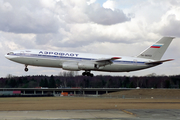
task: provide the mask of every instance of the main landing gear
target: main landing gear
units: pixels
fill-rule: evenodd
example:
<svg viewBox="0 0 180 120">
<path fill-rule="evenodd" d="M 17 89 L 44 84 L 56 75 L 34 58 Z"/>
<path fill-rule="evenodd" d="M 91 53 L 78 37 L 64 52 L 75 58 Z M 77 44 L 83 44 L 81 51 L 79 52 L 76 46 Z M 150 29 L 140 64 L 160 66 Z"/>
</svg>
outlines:
<svg viewBox="0 0 180 120">
<path fill-rule="evenodd" d="M 27 73 L 28 70 L 27 65 L 25 65 L 25 69 L 24 69 Z"/>
<path fill-rule="evenodd" d="M 81 74 L 84 76 L 88 76 L 92 77 L 95 76 L 91 73 L 90 72 L 90 71 L 86 71 Z"/>
</svg>

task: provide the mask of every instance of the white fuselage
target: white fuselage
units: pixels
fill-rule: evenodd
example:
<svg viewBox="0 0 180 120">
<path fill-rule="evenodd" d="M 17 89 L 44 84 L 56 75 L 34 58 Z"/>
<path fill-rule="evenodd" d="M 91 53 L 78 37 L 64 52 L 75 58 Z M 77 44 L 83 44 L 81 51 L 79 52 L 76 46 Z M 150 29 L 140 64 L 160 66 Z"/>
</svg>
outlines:
<svg viewBox="0 0 180 120">
<path fill-rule="evenodd" d="M 73 52 L 56 51 L 40 50 L 23 50 L 19 51 L 13 51 L 5 55 L 5 57 L 13 61 L 18 63 L 25 64 L 26 66 L 30 65 L 34 66 L 51 67 L 61 68 L 67 70 L 79 70 L 92 71 L 90 70 L 97 71 L 117 72 L 127 72 L 132 71 L 139 70 L 155 66 L 157 65 L 155 65 L 145 64 L 148 62 L 152 62 L 155 60 L 140 58 L 135 57 L 117 56 L 115 56 L 121 58 L 119 59 L 109 61 L 111 62 L 105 61 L 96 61 L 98 60 L 115 57 L 111 55 L 93 54 L 92 54 Z"/>
</svg>

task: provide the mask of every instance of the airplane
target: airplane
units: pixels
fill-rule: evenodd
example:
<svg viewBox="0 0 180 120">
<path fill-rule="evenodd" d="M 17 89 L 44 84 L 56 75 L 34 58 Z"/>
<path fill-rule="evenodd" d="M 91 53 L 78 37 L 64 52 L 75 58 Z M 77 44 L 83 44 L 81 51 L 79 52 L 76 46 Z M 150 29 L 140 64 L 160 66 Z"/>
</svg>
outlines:
<svg viewBox="0 0 180 120">
<path fill-rule="evenodd" d="M 162 60 L 161 59 L 163 55 L 174 38 L 175 37 L 162 37 L 161 39 L 154 44 L 149 47 L 138 55 L 133 57 L 123 56 L 104 55 L 100 54 L 92 54 L 88 53 L 70 52 L 61 51 L 41 50 L 36 50 L 32 49 L 26 50 L 22 50 L 12 51 L 6 54 L 5 57 L 10 60 L 19 63 L 26 65 L 24 70 L 27 72 L 28 70 L 27 66 L 28 67 L 29 65 L 34 66 L 48 67 L 61 68 L 64 70 L 77 71 L 82 71 L 80 70 L 86 71 L 81 74 L 84 76 L 89 76 L 93 77 L 94 75 L 90 72 L 93 71 L 116 72 L 128 72 L 133 71 L 140 70 L 156 66 L 161 64 L 164 62 L 171 61 L 174 59 L 170 59 Z"/>
</svg>

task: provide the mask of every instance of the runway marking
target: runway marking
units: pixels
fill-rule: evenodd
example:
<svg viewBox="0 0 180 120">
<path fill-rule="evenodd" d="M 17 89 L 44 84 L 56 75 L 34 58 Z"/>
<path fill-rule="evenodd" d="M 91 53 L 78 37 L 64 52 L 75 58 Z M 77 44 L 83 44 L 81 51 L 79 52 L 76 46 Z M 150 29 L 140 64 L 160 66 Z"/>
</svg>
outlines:
<svg viewBox="0 0 180 120">
<path fill-rule="evenodd" d="M 134 113 L 130 112 L 126 110 L 122 110 L 123 112 L 131 115 L 138 116 Z"/>
</svg>

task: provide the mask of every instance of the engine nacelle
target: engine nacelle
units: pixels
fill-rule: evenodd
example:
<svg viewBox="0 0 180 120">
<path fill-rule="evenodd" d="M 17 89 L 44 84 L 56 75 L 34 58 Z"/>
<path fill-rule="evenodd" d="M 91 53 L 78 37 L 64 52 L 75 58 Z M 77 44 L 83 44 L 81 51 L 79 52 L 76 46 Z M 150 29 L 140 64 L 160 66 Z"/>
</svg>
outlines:
<svg viewBox="0 0 180 120">
<path fill-rule="evenodd" d="M 75 71 L 79 71 L 81 69 L 79 69 L 77 64 L 67 63 L 63 63 L 62 65 L 62 69 L 66 70 Z"/>
<path fill-rule="evenodd" d="M 84 70 L 91 70 L 98 69 L 98 65 L 96 64 L 83 63 L 79 63 L 78 66 L 79 69 Z"/>
</svg>

